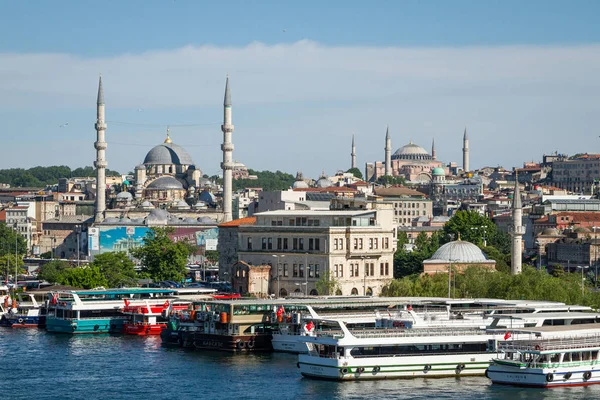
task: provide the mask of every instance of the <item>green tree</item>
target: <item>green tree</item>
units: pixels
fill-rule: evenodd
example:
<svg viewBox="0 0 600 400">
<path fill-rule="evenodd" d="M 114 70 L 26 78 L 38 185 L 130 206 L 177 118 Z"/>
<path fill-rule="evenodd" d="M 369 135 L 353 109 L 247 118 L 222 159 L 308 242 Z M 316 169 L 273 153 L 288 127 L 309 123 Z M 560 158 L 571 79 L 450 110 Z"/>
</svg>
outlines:
<svg viewBox="0 0 600 400">
<path fill-rule="evenodd" d="M 351 168 L 346 171 L 347 173 L 351 173 L 358 179 L 363 179 L 363 176 L 361 172 L 358 168 Z"/>
<path fill-rule="evenodd" d="M 406 181 L 404 177 L 400 177 L 400 176 L 396 177 L 387 175 L 383 175 L 385 176 L 382 176 L 377 179 L 377 183 L 381 184 L 382 185 L 405 185 Z"/>
<path fill-rule="evenodd" d="M 331 295 L 335 294 L 337 289 L 339 288 L 339 284 L 337 280 L 327 271 L 326 271 L 319 279 L 316 283 L 316 288 L 320 296 L 321 295 Z"/>
<path fill-rule="evenodd" d="M 14 230 L 8 226 L 4 223 L 0 223 L 0 256 L 3 256 L 7 254 L 12 254 L 14 257 L 15 251 L 15 245 L 17 254 L 23 255 L 27 254 L 27 243 L 25 239 Z"/>
<path fill-rule="evenodd" d="M 218 262 L 219 258 L 219 254 L 217 250 L 206 250 L 205 252 L 205 256 L 207 260 L 213 263 L 214 263 Z"/>
<path fill-rule="evenodd" d="M 107 286 L 110 287 L 133 286 L 137 284 L 137 278 L 138 278 L 134 262 L 123 252 L 108 252 L 95 256 L 91 266 L 98 267 L 107 282 Z"/>
<path fill-rule="evenodd" d="M 61 277 L 64 271 L 69 268 L 69 264 L 67 262 L 59 260 L 52 260 L 47 263 L 43 265 L 39 268 L 38 274 L 38 278 L 43 281 L 46 281 L 50 283 L 58 283 L 61 281 Z"/>
<path fill-rule="evenodd" d="M 458 210 L 443 227 L 444 236 L 443 241 L 448 242 L 453 240 L 457 240 L 460 236 L 461 240 L 468 241 L 482 247 L 484 235 L 490 241 L 497 236 L 497 227 L 492 220 L 487 217 L 482 215 L 475 211 Z"/>
<path fill-rule="evenodd" d="M 99 267 L 91 265 L 83 267 L 69 267 L 63 270 L 59 277 L 59 283 L 62 285 L 66 285 L 79 288 L 90 289 L 98 287 L 104 287 L 108 286 L 108 282 L 102 273 Z"/>
<path fill-rule="evenodd" d="M 266 191 L 285 190 L 292 186 L 295 179 L 293 175 L 279 171 L 274 172 L 268 171 L 256 171 L 248 168 L 249 175 L 255 175 L 258 179 L 236 179 L 233 183 L 233 189 L 238 190 L 250 187 L 260 187 Z"/>
<path fill-rule="evenodd" d="M 155 281 L 170 280 L 178 282 L 182 281 L 186 273 L 186 267 L 189 255 L 192 253 L 193 249 L 191 245 L 184 241 L 172 242 L 168 235 L 174 228 L 153 228 L 147 234 L 143 241 L 143 246 L 130 250 L 131 254 L 141 262 L 142 267 L 141 271 Z"/>
</svg>

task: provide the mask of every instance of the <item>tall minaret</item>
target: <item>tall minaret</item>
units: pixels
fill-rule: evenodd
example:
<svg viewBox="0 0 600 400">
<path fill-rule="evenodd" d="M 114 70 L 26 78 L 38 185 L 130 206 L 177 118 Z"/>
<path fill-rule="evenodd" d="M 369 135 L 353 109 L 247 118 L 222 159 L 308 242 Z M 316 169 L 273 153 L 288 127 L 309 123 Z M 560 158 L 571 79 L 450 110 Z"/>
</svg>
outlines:
<svg viewBox="0 0 600 400">
<path fill-rule="evenodd" d="M 385 154 L 385 175 L 388 176 L 392 176 L 391 159 L 391 140 L 389 132 L 389 126 L 388 124 L 386 131 L 386 135 Z"/>
<path fill-rule="evenodd" d="M 468 172 L 470 170 L 469 167 L 469 141 L 467 133 L 466 127 L 465 127 L 463 139 L 463 168 L 464 172 Z"/>
<path fill-rule="evenodd" d="M 223 143 L 221 146 L 223 153 L 223 161 L 221 165 L 223 172 L 223 208 L 224 218 L 223 222 L 227 222 L 232 220 L 232 174 L 233 166 L 232 153 L 234 149 L 234 146 L 231 140 L 234 129 L 232 122 L 232 107 L 229 85 L 229 80 L 227 76 L 224 99 L 224 121 L 221 127 L 223 134 Z"/>
<path fill-rule="evenodd" d="M 437 160 L 436 153 L 435 144 L 435 140 L 433 137 L 432 142 L 432 148 L 431 152 L 432 158 L 433 160 Z"/>
<path fill-rule="evenodd" d="M 107 164 L 105 157 L 105 151 L 107 147 L 107 144 L 105 140 L 105 131 L 107 127 L 105 121 L 105 108 L 102 81 L 102 79 L 100 75 L 97 100 L 97 120 L 95 124 L 95 128 L 97 132 L 97 140 L 94 145 L 96 150 L 96 161 L 93 163 L 96 168 L 96 192 L 95 215 L 95 222 L 102 222 L 104 218 L 104 214 L 106 207 L 105 190 L 106 192 L 106 178 L 105 171 Z"/>
<path fill-rule="evenodd" d="M 351 168 L 356 168 L 356 151 L 354 133 L 352 136 L 352 140 L 351 159 Z"/>
<path fill-rule="evenodd" d="M 511 272 L 513 275 L 520 274 L 522 269 L 522 238 L 524 231 L 522 224 L 522 202 L 519 188 L 518 173 L 515 173 L 515 186 L 513 196 L 512 213 L 513 225 L 511 234 L 512 236 L 511 261 Z"/>
</svg>

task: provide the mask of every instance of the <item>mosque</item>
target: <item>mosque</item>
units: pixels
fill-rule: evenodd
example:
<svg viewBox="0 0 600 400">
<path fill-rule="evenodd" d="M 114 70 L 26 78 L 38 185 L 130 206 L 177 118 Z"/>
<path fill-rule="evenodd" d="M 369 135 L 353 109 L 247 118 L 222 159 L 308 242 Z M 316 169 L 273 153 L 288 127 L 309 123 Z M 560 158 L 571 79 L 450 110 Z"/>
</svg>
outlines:
<svg viewBox="0 0 600 400">
<path fill-rule="evenodd" d="M 215 184 L 203 177 L 201 169 L 195 164 L 187 151 L 172 141 L 169 128 L 164 142 L 152 148 L 146 155 L 142 164 L 135 166 L 134 182 L 124 181 L 122 189 L 110 202 L 111 208 L 107 209 L 107 190 L 99 190 L 107 187 L 105 172 L 107 166 L 105 133 L 106 132 L 104 94 L 101 77 L 100 76 L 97 103 L 97 120 L 95 126 L 97 133 L 97 139 L 94 145 L 96 149 L 96 177 L 97 187 L 95 203 L 95 222 L 100 223 L 107 217 L 123 216 L 124 209 L 129 214 L 143 214 L 157 208 L 172 211 L 188 211 L 188 213 L 207 211 L 216 222 L 226 222 L 232 220 L 232 171 L 240 164 L 232 161 L 232 153 L 234 148 L 231 138 L 234 127 L 231 121 L 231 98 L 228 77 L 226 81 L 224 101 L 224 122 L 221 128 L 223 135 L 223 161 L 221 165 L 223 172 L 222 202 L 218 201 L 214 193 L 217 188 Z"/>
<path fill-rule="evenodd" d="M 373 163 L 366 163 L 365 170 L 365 180 L 373 182 L 384 176 L 403 177 L 409 182 L 420 183 L 432 182 L 434 169 L 438 175 L 443 170 L 445 175 L 449 174 L 448 169 L 444 167 L 443 163 L 437 160 L 434 140 L 433 139 L 431 153 L 412 141 L 398 149 L 392 155 L 392 150 L 389 126 L 386 131 L 385 146 L 385 161 L 377 161 Z M 463 171 L 469 171 L 469 142 L 466 129 L 465 130 L 463 140 Z M 356 150 L 353 136 L 352 143 L 352 168 L 356 168 Z"/>
</svg>

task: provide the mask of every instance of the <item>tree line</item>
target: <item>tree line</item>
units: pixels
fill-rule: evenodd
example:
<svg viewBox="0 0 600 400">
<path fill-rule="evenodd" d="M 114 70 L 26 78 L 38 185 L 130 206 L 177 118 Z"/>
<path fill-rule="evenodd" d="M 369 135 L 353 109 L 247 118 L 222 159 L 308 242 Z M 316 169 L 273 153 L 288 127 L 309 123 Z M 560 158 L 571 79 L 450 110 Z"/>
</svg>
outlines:
<svg viewBox="0 0 600 400">
<path fill-rule="evenodd" d="M 0 169 L 0 183 L 10 184 L 13 187 L 35 187 L 42 188 L 46 186 L 57 184 L 59 178 L 95 176 L 95 170 L 92 166 L 81 167 L 73 169 L 64 165 L 62 166 L 49 166 L 47 167 L 39 166 L 27 169 L 18 168 L 4 169 Z M 117 171 L 107 169 L 106 176 L 118 176 L 121 174 Z"/>
</svg>

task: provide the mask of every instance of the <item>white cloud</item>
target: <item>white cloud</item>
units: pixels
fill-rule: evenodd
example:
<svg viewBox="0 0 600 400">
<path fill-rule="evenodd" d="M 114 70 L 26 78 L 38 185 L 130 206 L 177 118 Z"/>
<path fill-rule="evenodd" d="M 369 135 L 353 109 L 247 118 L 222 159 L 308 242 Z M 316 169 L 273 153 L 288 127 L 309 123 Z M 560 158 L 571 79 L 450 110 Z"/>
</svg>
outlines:
<svg viewBox="0 0 600 400">
<path fill-rule="evenodd" d="M 314 176 L 324 167 L 329 174 L 348 166 L 351 134 L 356 131 L 359 162 L 382 160 L 384 126 L 390 123 L 394 147 L 399 147 L 411 138 L 427 148 L 435 135 L 439 159 L 459 161 L 463 126 L 467 125 L 471 133 L 471 165 L 478 166 L 500 164 L 511 166 L 530 159 L 539 159 L 542 153 L 557 150 L 568 152 L 596 150 L 600 116 L 597 97 L 600 87 L 600 45 L 570 46 L 524 46 L 433 48 L 328 47 L 308 40 L 292 44 L 270 45 L 255 42 L 244 47 L 190 47 L 100 58 L 87 58 L 66 54 L 0 54 L 0 109 L 7 124 L 29 136 L 60 134 L 70 145 L 87 150 L 72 157 L 75 164 L 90 164 L 94 155 L 90 127 L 93 121 L 97 74 L 103 72 L 108 117 L 123 120 L 209 123 L 219 119 L 225 73 L 231 76 L 234 107 L 236 158 L 256 169 L 302 170 Z M 218 171 L 220 137 L 217 124 L 179 132 L 182 144 L 198 145 L 200 141 L 214 147 L 192 147 L 188 149 L 203 170 L 212 173 Z M 163 128 L 133 129 L 109 123 L 108 141 L 137 142 L 149 140 L 152 145 L 160 140 Z M 109 164 L 125 173 L 144 157 L 145 147 L 109 146 Z M 70 122 L 71 134 L 49 127 L 42 131 L 17 120 L 11 113 L 35 121 L 55 114 Z M 14 164 L 49 164 L 61 162 L 54 154 L 36 153 L 35 145 L 26 143 L 33 158 L 10 156 L 0 166 L 7 167 Z M 145 111 L 134 115 L 138 107 Z M 515 143 L 522 148 L 513 150 Z"/>
</svg>

